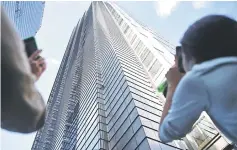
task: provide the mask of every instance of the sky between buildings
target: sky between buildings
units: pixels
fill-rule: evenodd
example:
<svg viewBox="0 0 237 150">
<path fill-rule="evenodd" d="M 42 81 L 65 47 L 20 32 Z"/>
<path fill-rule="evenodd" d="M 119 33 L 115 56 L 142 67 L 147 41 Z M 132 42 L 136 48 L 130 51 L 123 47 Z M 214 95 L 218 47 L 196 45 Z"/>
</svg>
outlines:
<svg viewBox="0 0 237 150">
<path fill-rule="evenodd" d="M 190 2 L 168 1 L 149 1 L 145 2 L 125 1 L 114 2 L 132 17 L 158 32 L 159 33 L 173 44 L 179 44 L 179 41 L 182 35 L 189 25 L 203 16 L 210 14 L 223 14 L 228 16 L 237 20 L 237 2 L 208 2 L 202 1 Z M 47 101 L 62 58 L 69 40 L 73 28 L 77 23 L 79 19 L 88 8 L 90 4 L 90 1 L 80 2 L 46 2 L 42 24 L 41 28 L 36 36 L 37 44 L 43 51 L 42 55 L 46 58 L 47 64 L 47 69 L 41 78 L 37 83 L 37 87 L 42 94 L 46 103 Z M 30 150 L 36 133 L 28 134 L 20 134 L 8 132 L 4 130 L 1 130 L 1 146 L 2 150 Z"/>
</svg>

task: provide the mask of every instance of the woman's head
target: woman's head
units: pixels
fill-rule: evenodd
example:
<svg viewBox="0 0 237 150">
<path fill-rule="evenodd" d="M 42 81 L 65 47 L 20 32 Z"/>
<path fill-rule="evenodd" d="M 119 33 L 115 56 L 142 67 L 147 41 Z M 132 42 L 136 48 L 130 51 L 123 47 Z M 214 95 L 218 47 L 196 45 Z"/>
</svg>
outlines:
<svg viewBox="0 0 237 150">
<path fill-rule="evenodd" d="M 183 64 L 185 71 L 189 71 L 194 64 L 202 63 L 202 62 L 221 57 L 232 56 L 237 56 L 237 23 L 236 21 L 225 16 L 219 15 L 210 15 L 200 19 L 190 26 L 184 34 L 181 40 L 182 50 Z"/>
</svg>

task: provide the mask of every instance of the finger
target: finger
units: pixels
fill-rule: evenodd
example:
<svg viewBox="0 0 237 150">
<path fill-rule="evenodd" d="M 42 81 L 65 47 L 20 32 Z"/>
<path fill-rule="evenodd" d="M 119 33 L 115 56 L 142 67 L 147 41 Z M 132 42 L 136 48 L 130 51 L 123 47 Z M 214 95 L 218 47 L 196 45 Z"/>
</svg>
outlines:
<svg viewBox="0 0 237 150">
<path fill-rule="evenodd" d="M 40 58 L 39 54 L 43 51 L 40 50 L 38 50 L 34 52 L 29 58 L 31 60 L 36 60 Z"/>
<path fill-rule="evenodd" d="M 46 63 L 44 60 L 37 63 L 42 67 L 42 66 L 47 64 Z"/>
<path fill-rule="evenodd" d="M 35 57 L 32 59 L 37 60 L 41 58 L 41 56 L 39 55 Z"/>
<path fill-rule="evenodd" d="M 40 66 L 39 76 L 43 75 L 42 74 L 46 69 L 46 63 L 45 63 L 41 65 Z"/>
<path fill-rule="evenodd" d="M 39 54 L 43 51 L 41 50 L 36 50 L 29 58 L 33 60 L 38 56 L 39 56 Z"/>
<path fill-rule="evenodd" d="M 46 67 L 46 63 L 47 62 L 43 61 L 39 64 L 41 68 L 45 68 Z"/>
<path fill-rule="evenodd" d="M 35 61 L 39 62 L 37 63 L 40 63 L 46 60 L 42 57 L 41 57 Z"/>
<path fill-rule="evenodd" d="M 46 64 L 47 63 L 43 64 L 42 69 L 42 71 L 43 73 L 46 69 Z"/>
</svg>

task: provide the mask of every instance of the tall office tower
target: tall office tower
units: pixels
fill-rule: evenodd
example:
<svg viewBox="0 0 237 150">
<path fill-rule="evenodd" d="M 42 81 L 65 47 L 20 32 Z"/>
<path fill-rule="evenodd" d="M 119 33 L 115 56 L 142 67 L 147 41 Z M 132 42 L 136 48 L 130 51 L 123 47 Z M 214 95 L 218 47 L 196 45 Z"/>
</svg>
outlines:
<svg viewBox="0 0 237 150">
<path fill-rule="evenodd" d="M 45 2 L 35 1 L 36 2 L 24 1 L 2 1 L 1 4 L 6 12 L 6 13 L 14 25 L 17 31 L 23 40 L 24 39 L 34 36 L 35 36 L 41 25 L 43 15 L 45 4 Z"/>
<path fill-rule="evenodd" d="M 47 109 L 46 122 L 43 128 L 37 132 L 32 148 L 34 150 L 95 150 L 163 150 L 194 149 L 187 138 L 177 140 L 167 144 L 161 143 L 158 136 L 158 131 L 160 119 L 163 107 L 164 97 L 156 94 L 155 88 L 163 79 L 166 72 L 173 63 L 174 55 L 174 47 L 170 43 L 148 28 L 142 25 L 130 17 L 115 5 L 107 2 L 93 2 L 73 30 L 71 37 L 62 61 L 48 101 Z M 191 140 L 195 139 L 191 136 Z"/>
</svg>

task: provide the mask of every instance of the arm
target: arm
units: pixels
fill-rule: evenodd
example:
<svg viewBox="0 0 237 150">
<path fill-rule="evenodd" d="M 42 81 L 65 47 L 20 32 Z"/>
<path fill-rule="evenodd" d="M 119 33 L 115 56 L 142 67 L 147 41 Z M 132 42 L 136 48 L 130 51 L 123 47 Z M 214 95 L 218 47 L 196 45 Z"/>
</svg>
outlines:
<svg viewBox="0 0 237 150">
<path fill-rule="evenodd" d="M 171 105 L 172 101 L 173 95 L 177 86 L 179 82 L 183 76 L 184 75 L 180 73 L 178 68 L 177 65 L 177 59 L 178 61 L 177 56 L 175 60 L 175 65 L 171 68 L 170 69 L 167 73 L 166 76 L 168 85 L 167 89 L 166 100 L 162 113 L 160 124 L 162 124 L 163 121 L 166 116 L 167 115 Z"/>
<path fill-rule="evenodd" d="M 177 86 L 177 85 L 183 76 L 183 74 L 181 74 L 179 65 L 180 57 L 176 54 L 180 53 L 180 48 L 181 47 L 176 47 L 175 63 L 173 67 L 171 68 L 170 69 L 166 75 L 168 84 L 166 96 L 165 95 L 166 99 L 166 100 L 163 111 L 162 112 L 161 121 L 160 119 L 160 123 L 161 125 L 163 121 L 166 115 L 167 115 L 171 105 L 173 95 Z M 177 51 L 178 49 L 179 51 Z M 175 76 L 172 76 L 173 75 Z"/>
<path fill-rule="evenodd" d="M 195 77 L 191 74 L 187 74 L 181 81 L 177 87 L 175 92 L 173 98 L 172 98 L 172 94 L 168 95 L 171 96 L 166 100 L 168 101 L 167 107 L 165 111 L 162 115 L 163 120 L 162 121 L 160 125 L 159 135 L 162 142 L 169 142 L 173 140 L 182 138 L 183 137 L 189 132 L 192 130 L 193 125 L 199 117 L 201 113 L 209 107 L 209 103 L 208 98 L 207 89 L 205 85 L 201 79 L 197 77 Z"/>
<path fill-rule="evenodd" d="M 166 100 L 162 113 L 161 119 L 160 122 L 161 125 L 163 121 L 166 116 L 167 115 L 171 105 L 172 99 L 176 86 L 171 87 L 173 86 L 168 86 Z"/>
</svg>

